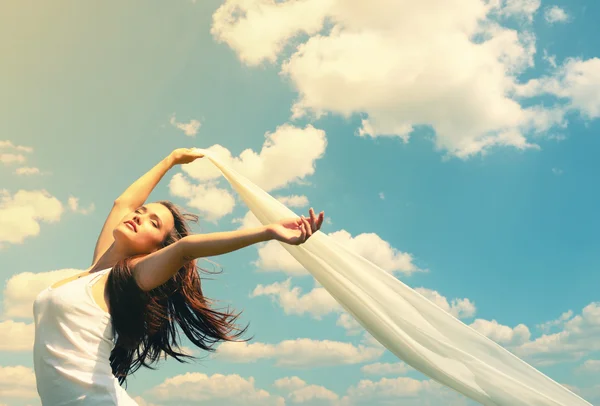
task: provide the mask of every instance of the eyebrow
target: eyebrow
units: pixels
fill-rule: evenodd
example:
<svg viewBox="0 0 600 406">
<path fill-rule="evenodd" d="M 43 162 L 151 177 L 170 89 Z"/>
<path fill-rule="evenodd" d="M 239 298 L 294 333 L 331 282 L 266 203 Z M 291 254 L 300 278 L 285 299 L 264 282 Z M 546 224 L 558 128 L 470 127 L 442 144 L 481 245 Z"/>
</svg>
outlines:
<svg viewBox="0 0 600 406">
<path fill-rule="evenodd" d="M 150 217 L 156 220 L 158 223 L 159 228 L 163 227 L 162 226 L 162 222 L 158 216 L 156 214 L 152 213 Z M 147 207 L 143 206 L 141 206 L 140 208 L 145 214 L 148 210 Z"/>
</svg>

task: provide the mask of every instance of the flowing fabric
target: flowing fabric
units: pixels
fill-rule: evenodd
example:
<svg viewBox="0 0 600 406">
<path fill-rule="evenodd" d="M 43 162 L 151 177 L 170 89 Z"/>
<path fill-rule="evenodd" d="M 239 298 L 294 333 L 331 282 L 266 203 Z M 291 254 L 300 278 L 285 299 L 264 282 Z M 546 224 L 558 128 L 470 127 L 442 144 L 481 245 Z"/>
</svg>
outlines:
<svg viewBox="0 0 600 406">
<path fill-rule="evenodd" d="M 400 359 L 436 381 L 447 386 L 484 405 L 513 406 L 591 406 L 586 401 L 540 372 L 499 345 L 463 323 L 379 267 L 344 247 L 320 231 L 313 234 L 307 242 L 298 246 L 281 244 L 332 296 L 351 315 L 377 340 Z M 221 172 L 258 220 L 264 225 L 276 222 L 284 218 L 297 217 L 295 213 L 250 181 L 222 163 L 211 151 L 199 149 Z"/>
</svg>

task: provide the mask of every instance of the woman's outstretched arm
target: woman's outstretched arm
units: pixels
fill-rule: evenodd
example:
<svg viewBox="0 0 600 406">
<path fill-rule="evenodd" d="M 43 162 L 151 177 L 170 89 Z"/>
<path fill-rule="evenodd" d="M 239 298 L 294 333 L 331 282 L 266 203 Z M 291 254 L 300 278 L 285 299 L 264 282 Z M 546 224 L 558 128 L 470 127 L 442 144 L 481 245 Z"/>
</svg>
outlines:
<svg viewBox="0 0 600 406">
<path fill-rule="evenodd" d="M 115 200 L 115 204 L 124 205 L 132 209 L 136 209 L 144 204 L 150 194 L 166 173 L 174 166 L 178 164 L 185 164 L 205 156 L 194 149 L 181 148 L 173 151 L 166 157 L 158 163 L 151 169 L 132 184 Z"/>
<path fill-rule="evenodd" d="M 118 197 L 114 200 L 112 208 L 103 226 L 96 244 L 92 264 L 96 263 L 97 259 L 101 257 L 114 241 L 112 233 L 117 224 L 121 221 L 124 216 L 144 204 L 150 194 L 163 177 L 173 166 L 191 162 L 196 159 L 204 156 L 193 149 L 180 148 L 182 149 L 176 149 L 133 183 Z"/>
<path fill-rule="evenodd" d="M 126 189 L 115 201 L 115 205 L 125 206 L 131 209 L 137 208 L 143 205 L 150 194 L 163 177 L 174 165 L 174 157 L 170 154 L 159 162 L 151 169 L 139 178 Z"/>
<path fill-rule="evenodd" d="M 137 258 L 132 261 L 132 271 L 140 288 L 145 291 L 153 289 L 161 285 L 167 281 L 187 262 L 197 258 L 221 255 L 258 243 L 274 239 L 288 244 L 297 245 L 304 243 L 313 233 L 319 230 L 324 218 L 323 211 L 317 216 L 311 208 L 309 218 L 302 217 L 286 219 L 267 226 L 224 232 L 191 235 L 184 237 L 173 244 L 152 253 L 142 258 Z"/>
</svg>

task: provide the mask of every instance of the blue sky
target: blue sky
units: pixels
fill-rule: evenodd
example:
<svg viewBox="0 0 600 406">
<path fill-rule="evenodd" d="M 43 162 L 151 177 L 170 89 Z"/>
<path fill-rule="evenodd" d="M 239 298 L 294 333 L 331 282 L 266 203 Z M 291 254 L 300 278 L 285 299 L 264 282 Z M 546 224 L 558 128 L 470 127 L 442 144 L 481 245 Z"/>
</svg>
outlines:
<svg viewBox="0 0 600 406">
<path fill-rule="evenodd" d="M 324 209 L 328 220 L 323 227 L 427 297 L 593 403 L 600 402 L 600 304 L 598 191 L 596 181 L 600 123 L 600 49 L 597 44 L 599 4 L 589 1 L 493 1 L 494 7 L 481 0 L 430 0 L 414 4 L 377 0 L 366 10 L 356 1 L 200 1 L 105 2 L 101 5 L 62 1 L 41 5 L 27 0 L 0 5 L 0 42 L 5 61 L 0 68 L 0 158 L 0 221 L 1 335 L 8 338 L 0 349 L 0 404 L 38 405 L 32 368 L 33 326 L 27 311 L 37 292 L 60 275 L 90 266 L 95 241 L 115 196 L 172 150 L 181 147 L 225 147 L 242 173 L 277 197 L 298 196 L 291 206 L 296 213 Z M 438 387 L 369 340 L 325 300 L 309 275 L 299 275 L 278 250 L 262 246 L 214 258 L 225 272 L 205 285 L 206 294 L 242 311 L 257 346 L 237 347 L 193 365 L 163 361 L 158 371 L 140 370 L 130 380 L 128 391 L 143 404 L 185 404 L 202 395 L 204 404 L 386 404 L 471 404 L 463 397 Z M 253 222 L 241 200 L 231 207 L 210 192 L 235 194 L 225 183 L 202 179 L 207 164 L 169 171 L 149 200 L 169 199 L 202 217 L 195 233 L 234 229 Z M 176 398 L 171 378 L 189 384 L 188 398 Z M 318 364 L 327 339 L 328 365 Z M 270 294 L 257 294 L 257 286 L 270 287 Z"/>
</svg>

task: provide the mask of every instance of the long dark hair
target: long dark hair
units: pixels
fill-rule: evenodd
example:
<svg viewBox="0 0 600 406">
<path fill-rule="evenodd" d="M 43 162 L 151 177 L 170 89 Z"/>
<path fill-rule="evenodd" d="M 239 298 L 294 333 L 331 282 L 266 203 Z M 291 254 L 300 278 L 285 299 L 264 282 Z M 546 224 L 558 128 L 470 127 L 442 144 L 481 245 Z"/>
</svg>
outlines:
<svg viewBox="0 0 600 406">
<path fill-rule="evenodd" d="M 170 279 L 162 285 L 147 292 L 140 289 L 132 275 L 129 264 L 132 258 L 127 258 L 117 263 L 110 272 L 107 281 L 107 287 L 109 294 L 109 302 L 115 345 L 109 358 L 113 373 L 121 385 L 126 384 L 126 378 L 142 366 L 155 370 L 150 364 L 157 362 L 160 357 L 170 355 L 180 362 L 187 362 L 179 357 L 194 358 L 194 356 L 176 351 L 179 347 L 175 322 L 192 343 L 203 350 L 214 351 L 213 345 L 221 341 L 248 341 L 238 339 L 248 327 L 238 328 L 234 323 L 239 316 L 227 310 L 223 312 L 210 308 L 212 301 L 203 295 L 201 282 L 197 269 L 212 273 L 196 266 L 196 260 L 188 262 Z M 186 221 L 198 222 L 198 216 L 182 212 L 177 206 L 168 201 L 158 201 L 170 210 L 175 220 L 173 229 L 163 242 L 164 248 L 191 233 Z"/>
</svg>

